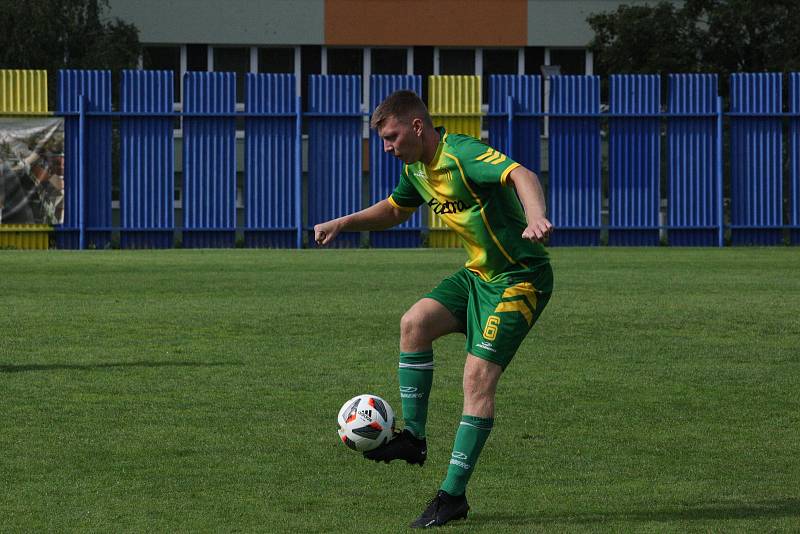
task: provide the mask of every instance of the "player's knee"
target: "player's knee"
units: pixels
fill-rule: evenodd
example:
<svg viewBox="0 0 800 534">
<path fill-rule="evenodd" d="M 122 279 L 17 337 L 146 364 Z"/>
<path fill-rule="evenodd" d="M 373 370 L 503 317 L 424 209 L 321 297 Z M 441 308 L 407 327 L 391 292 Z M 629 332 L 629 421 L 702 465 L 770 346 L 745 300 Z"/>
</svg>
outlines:
<svg viewBox="0 0 800 534">
<path fill-rule="evenodd" d="M 425 320 L 423 314 L 411 309 L 404 314 L 401 319 L 401 337 L 408 341 L 426 341 L 425 330 Z"/>
</svg>

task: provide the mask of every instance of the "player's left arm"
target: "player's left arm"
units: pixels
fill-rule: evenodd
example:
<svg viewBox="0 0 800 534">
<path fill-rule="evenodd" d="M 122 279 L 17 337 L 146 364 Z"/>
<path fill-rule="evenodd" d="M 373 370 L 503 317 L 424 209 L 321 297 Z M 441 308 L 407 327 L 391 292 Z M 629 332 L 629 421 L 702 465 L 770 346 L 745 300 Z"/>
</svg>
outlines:
<svg viewBox="0 0 800 534">
<path fill-rule="evenodd" d="M 517 166 L 508 174 L 507 181 L 513 185 L 522 204 L 526 215 L 527 225 L 521 237 L 535 241 L 542 241 L 552 233 L 553 226 L 546 216 L 546 205 L 543 190 L 536 174 L 523 166 Z"/>
</svg>

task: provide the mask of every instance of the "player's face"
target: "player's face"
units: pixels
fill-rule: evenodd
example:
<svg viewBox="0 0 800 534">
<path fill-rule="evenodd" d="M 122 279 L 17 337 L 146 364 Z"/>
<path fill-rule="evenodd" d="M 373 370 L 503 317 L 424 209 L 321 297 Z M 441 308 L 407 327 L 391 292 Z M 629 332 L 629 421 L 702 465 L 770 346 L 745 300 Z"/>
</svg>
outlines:
<svg viewBox="0 0 800 534">
<path fill-rule="evenodd" d="M 390 115 L 379 129 L 378 134 L 382 138 L 383 142 L 384 151 L 400 159 L 407 164 L 415 163 L 421 159 L 423 151 L 422 134 L 422 119 L 413 119 L 410 124 L 405 121 L 400 120 Z"/>
</svg>

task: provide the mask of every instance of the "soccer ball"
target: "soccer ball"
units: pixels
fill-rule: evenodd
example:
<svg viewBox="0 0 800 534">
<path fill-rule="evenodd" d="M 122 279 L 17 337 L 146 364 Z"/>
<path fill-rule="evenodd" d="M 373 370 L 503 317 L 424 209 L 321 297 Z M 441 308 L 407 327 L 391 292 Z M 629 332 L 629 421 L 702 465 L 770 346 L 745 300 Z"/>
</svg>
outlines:
<svg viewBox="0 0 800 534">
<path fill-rule="evenodd" d="M 394 413 L 390 405 L 380 397 L 369 394 L 363 394 L 350 399 L 343 405 L 338 414 L 338 432 L 341 439 L 348 447 L 354 450 L 363 452 L 375 449 L 390 439 L 394 430 Z"/>
</svg>

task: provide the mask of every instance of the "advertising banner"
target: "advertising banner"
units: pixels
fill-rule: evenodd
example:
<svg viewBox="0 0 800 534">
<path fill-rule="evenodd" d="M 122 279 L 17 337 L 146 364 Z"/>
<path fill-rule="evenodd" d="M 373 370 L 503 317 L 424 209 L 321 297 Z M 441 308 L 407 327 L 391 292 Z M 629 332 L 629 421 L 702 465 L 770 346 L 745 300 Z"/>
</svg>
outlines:
<svg viewBox="0 0 800 534">
<path fill-rule="evenodd" d="M 64 222 L 64 125 L 63 118 L 0 118 L 0 224 L 39 224 L 56 225 Z"/>
</svg>

